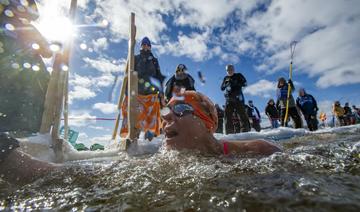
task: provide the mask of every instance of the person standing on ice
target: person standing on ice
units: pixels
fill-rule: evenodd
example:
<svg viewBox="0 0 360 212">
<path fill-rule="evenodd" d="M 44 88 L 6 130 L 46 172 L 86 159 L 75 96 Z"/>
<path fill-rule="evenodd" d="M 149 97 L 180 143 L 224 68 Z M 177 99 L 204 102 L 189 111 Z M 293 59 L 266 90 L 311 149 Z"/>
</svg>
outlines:
<svg viewBox="0 0 360 212">
<path fill-rule="evenodd" d="M 335 101 L 333 105 L 332 111 L 334 115 L 338 121 L 340 125 L 341 126 L 345 126 L 346 124 L 345 115 L 345 111 L 343 107 L 341 107 L 340 101 Z"/>
<path fill-rule="evenodd" d="M 248 103 L 247 107 L 246 105 L 247 112 L 252 128 L 253 128 L 258 132 L 260 132 L 261 128 L 260 124 L 261 120 L 261 118 L 259 110 L 253 105 L 253 101 L 251 100 L 249 100 Z"/>
<path fill-rule="evenodd" d="M 299 89 L 299 95 L 296 100 L 296 104 L 297 106 L 301 111 L 307 123 L 307 125 L 310 131 L 316 131 L 318 128 L 317 112 L 318 110 L 317 103 L 314 97 L 306 92 L 304 88 L 300 88 L 302 89 Z"/>
<path fill-rule="evenodd" d="M 275 103 L 273 99 L 270 99 L 267 104 L 267 105 L 265 109 L 265 113 L 268 117 L 270 122 L 273 129 L 279 127 L 279 121 L 278 123 L 279 117 L 279 113 L 276 107 L 275 108 Z"/>
<path fill-rule="evenodd" d="M 134 68 L 138 75 L 138 95 L 139 109 L 138 120 L 136 125 L 138 129 L 145 132 L 145 136 L 148 140 L 152 140 L 153 137 L 160 134 L 160 111 L 161 105 L 165 105 L 162 85 L 165 78 L 162 74 L 160 68 L 159 63 L 157 58 L 155 58 L 151 51 L 151 43 L 148 37 L 144 37 L 141 41 L 141 47 L 139 55 L 135 55 L 135 61 Z M 120 132 L 121 137 L 126 137 L 127 133 L 128 133 L 126 116 L 127 118 L 127 104 L 122 104 L 122 114 L 124 118 Z M 124 102 L 127 102 L 127 98 L 125 98 Z"/>
<path fill-rule="evenodd" d="M 344 108 L 345 112 L 345 116 L 347 124 L 348 125 L 356 124 L 355 123 L 355 117 L 353 115 L 351 107 L 350 107 L 348 102 L 346 102 Z"/>
<path fill-rule="evenodd" d="M 224 95 L 226 100 L 225 107 L 225 134 L 235 133 L 234 130 L 233 115 L 233 111 L 239 117 L 241 124 L 241 132 L 246 132 L 250 131 L 250 125 L 248 117 L 246 113 L 242 88 L 248 84 L 244 76 L 240 73 L 235 73 L 234 66 L 230 64 L 226 66 L 227 76 L 224 77 L 221 87 L 221 90 L 224 91 Z"/>
<path fill-rule="evenodd" d="M 176 68 L 175 74 L 166 82 L 165 87 L 165 93 L 166 103 L 170 100 L 173 95 L 173 93 L 179 92 L 182 90 L 194 90 L 195 92 L 195 81 L 191 75 L 187 73 L 187 67 L 183 64 L 179 64 Z"/>
<path fill-rule="evenodd" d="M 285 119 L 286 111 L 286 107 L 288 99 L 288 84 L 290 84 L 291 88 L 291 92 L 289 98 L 288 113 L 289 115 L 292 119 L 295 125 L 295 128 L 300 128 L 302 127 L 302 123 L 301 118 L 298 111 L 296 107 L 295 101 L 291 93 L 295 90 L 295 88 L 292 81 L 290 79 L 287 84 L 286 79 L 282 77 L 278 79 L 277 92 L 277 101 L 276 105 L 279 111 L 280 111 L 281 123 L 282 126 L 287 126 L 288 120 L 283 120 Z"/>
</svg>

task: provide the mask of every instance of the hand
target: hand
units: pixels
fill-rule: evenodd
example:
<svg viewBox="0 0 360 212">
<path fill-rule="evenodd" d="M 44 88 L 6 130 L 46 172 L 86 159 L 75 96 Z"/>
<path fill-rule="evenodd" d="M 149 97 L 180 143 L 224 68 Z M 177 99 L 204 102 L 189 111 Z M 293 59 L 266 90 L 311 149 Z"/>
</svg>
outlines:
<svg viewBox="0 0 360 212">
<path fill-rule="evenodd" d="M 290 78 L 288 81 L 289 84 L 293 84 L 292 80 Z"/>
<path fill-rule="evenodd" d="M 164 98 L 164 96 L 160 96 L 160 103 L 161 107 L 162 107 L 166 106 L 166 102 Z"/>
</svg>

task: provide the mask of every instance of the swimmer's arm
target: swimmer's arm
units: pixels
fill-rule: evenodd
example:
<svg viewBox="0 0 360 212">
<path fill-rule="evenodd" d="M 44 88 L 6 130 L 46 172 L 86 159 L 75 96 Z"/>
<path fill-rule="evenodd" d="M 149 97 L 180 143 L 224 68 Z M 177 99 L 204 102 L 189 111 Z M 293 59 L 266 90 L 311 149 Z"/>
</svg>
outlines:
<svg viewBox="0 0 360 212">
<path fill-rule="evenodd" d="M 242 154 L 259 155 L 263 155 L 267 156 L 272 154 L 276 152 L 281 152 L 282 150 L 277 146 L 271 143 L 264 140 L 250 140 L 248 141 L 240 141 L 228 142 L 229 149 L 229 153 L 234 154 Z"/>
<path fill-rule="evenodd" d="M 31 156 L 16 149 L 9 154 L 0 164 L 0 172 L 1 178 L 9 182 L 19 184 L 25 184 L 33 181 L 44 175 L 48 174 L 51 171 L 58 167 L 53 164 L 34 159 Z"/>
</svg>

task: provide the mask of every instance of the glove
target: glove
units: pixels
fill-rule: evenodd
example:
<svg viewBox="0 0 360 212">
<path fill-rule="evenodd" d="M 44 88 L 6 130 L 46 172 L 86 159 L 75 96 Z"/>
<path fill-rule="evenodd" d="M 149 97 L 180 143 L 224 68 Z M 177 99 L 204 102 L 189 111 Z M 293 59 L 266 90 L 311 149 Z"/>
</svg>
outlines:
<svg viewBox="0 0 360 212">
<path fill-rule="evenodd" d="M 293 84 L 292 80 L 290 78 L 288 81 L 289 84 Z"/>
</svg>

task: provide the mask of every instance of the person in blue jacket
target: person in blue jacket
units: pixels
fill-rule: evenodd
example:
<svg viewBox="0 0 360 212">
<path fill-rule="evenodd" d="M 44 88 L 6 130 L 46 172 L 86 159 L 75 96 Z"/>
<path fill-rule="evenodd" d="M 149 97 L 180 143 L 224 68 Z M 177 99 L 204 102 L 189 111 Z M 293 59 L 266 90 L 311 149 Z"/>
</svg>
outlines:
<svg viewBox="0 0 360 212">
<path fill-rule="evenodd" d="M 317 103 L 315 99 L 312 95 L 306 93 L 305 89 L 304 88 L 300 88 L 302 89 L 299 89 L 299 95 L 296 100 L 296 104 L 301 111 L 307 123 L 308 127 L 310 131 L 316 131 L 318 128 L 317 112 L 318 110 Z"/>
<path fill-rule="evenodd" d="M 302 128 L 302 123 L 301 118 L 298 111 L 296 107 L 295 101 L 292 95 L 292 94 L 295 89 L 295 88 L 292 81 L 290 79 L 287 84 L 286 79 L 282 77 L 278 79 L 277 94 L 277 101 L 276 105 L 279 111 L 280 111 L 281 125 L 283 126 L 287 126 L 288 120 L 285 120 L 286 108 L 287 102 L 289 100 L 288 107 L 288 117 L 291 117 L 294 123 L 294 128 Z M 288 91 L 288 86 L 290 83 L 291 89 L 290 95 L 288 100 L 288 96 L 287 97 Z"/>
</svg>

